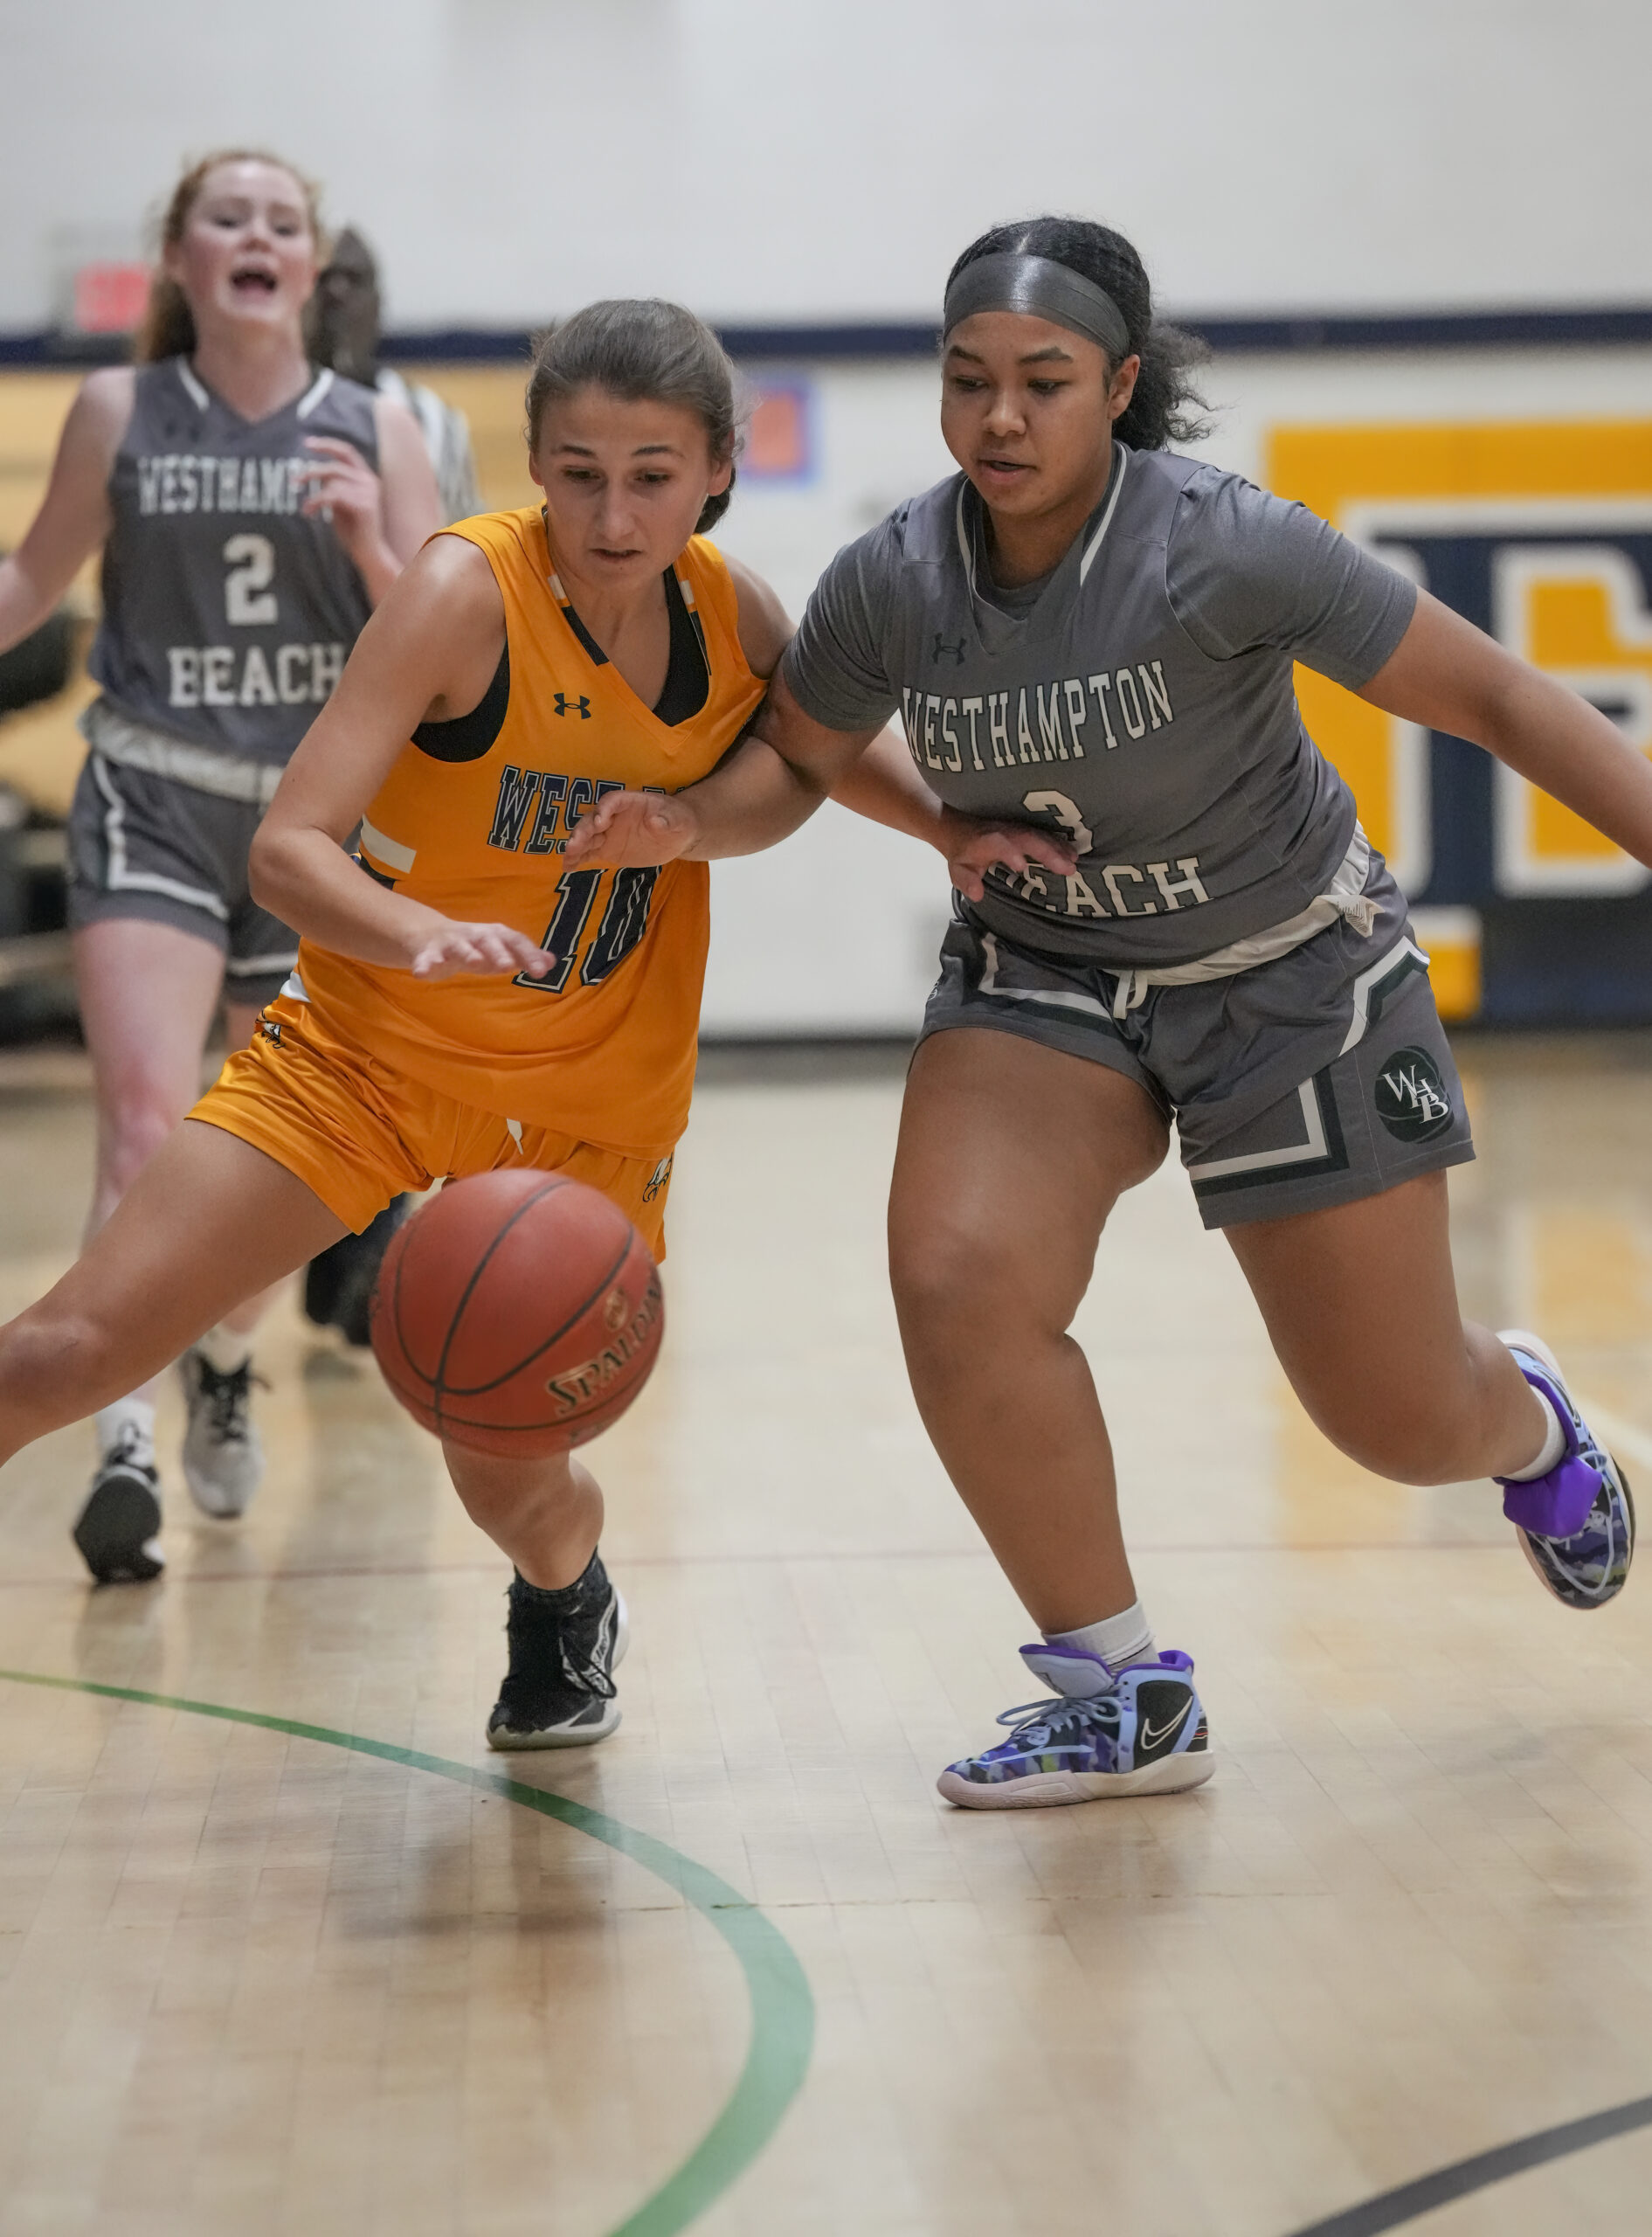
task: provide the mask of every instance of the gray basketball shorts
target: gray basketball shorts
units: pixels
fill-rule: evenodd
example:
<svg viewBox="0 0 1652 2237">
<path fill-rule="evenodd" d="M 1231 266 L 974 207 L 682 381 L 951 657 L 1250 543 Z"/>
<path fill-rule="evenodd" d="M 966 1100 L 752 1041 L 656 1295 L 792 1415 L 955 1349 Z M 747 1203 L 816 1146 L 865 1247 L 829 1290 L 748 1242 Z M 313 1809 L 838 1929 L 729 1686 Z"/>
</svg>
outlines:
<svg viewBox="0 0 1652 2237">
<path fill-rule="evenodd" d="M 942 948 L 942 973 L 927 1007 L 921 1038 L 958 1027 L 1002 1031 L 1112 1069 L 1137 1081 L 1177 1125 L 1181 1157 L 1207 1229 L 1295 1215 L 1373 1196 L 1419 1174 L 1470 1160 L 1475 1153 L 1460 1080 L 1433 998 L 1427 966 L 1387 867 L 1375 861 L 1366 893 L 1380 905 L 1369 938 L 1340 921 L 1284 956 L 1227 979 L 1148 989 L 1139 1006 L 1116 1016 L 1119 974 L 1033 952 L 989 931 L 961 900 Z"/>
<path fill-rule="evenodd" d="M 137 918 L 170 925 L 211 943 L 224 958 L 225 998 L 260 1008 L 273 999 L 296 963 L 297 935 L 253 901 L 248 886 L 248 855 L 261 812 L 257 803 L 225 799 L 169 778 L 111 761 L 94 750 L 86 757 L 68 817 L 68 920 L 73 930 L 109 918 Z"/>
</svg>

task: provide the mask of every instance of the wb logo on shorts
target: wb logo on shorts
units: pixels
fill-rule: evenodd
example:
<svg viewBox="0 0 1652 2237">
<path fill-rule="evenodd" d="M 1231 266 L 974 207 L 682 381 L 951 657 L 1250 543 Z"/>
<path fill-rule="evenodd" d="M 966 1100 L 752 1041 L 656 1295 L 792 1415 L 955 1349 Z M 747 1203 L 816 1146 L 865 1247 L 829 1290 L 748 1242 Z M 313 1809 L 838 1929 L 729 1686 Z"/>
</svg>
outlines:
<svg viewBox="0 0 1652 2237">
<path fill-rule="evenodd" d="M 1399 1049 L 1387 1060 L 1374 1085 L 1373 1097 L 1377 1114 L 1389 1132 L 1402 1142 L 1426 1142 L 1448 1130 L 1454 1122 L 1455 1112 L 1434 1059 L 1422 1049 L 1408 1047 Z"/>
</svg>

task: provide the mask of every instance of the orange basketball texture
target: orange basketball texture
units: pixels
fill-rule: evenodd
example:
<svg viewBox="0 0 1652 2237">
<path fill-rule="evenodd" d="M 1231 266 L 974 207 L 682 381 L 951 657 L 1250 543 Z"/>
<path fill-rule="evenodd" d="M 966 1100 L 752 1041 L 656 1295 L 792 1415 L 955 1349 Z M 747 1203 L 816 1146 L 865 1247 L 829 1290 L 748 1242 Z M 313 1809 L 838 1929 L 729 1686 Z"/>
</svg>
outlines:
<svg viewBox="0 0 1652 2237">
<path fill-rule="evenodd" d="M 594 1437 L 619 1416 L 637 1396 L 657 1356 L 665 1316 L 658 1268 L 636 1228 L 604 1195 L 589 1186 L 557 1174 L 518 1168 L 451 1181 L 397 1230 L 381 1265 L 372 1299 L 373 1351 L 392 1392 L 417 1419 L 440 1437 L 478 1451 L 522 1458 L 565 1451 Z"/>
</svg>

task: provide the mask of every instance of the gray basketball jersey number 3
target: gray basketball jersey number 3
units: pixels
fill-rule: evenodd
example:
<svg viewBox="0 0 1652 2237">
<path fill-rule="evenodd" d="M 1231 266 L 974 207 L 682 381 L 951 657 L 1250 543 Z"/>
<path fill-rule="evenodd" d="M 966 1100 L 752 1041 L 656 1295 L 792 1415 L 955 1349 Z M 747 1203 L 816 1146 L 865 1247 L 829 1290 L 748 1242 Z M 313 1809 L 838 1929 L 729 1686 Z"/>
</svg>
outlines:
<svg viewBox="0 0 1652 2237">
<path fill-rule="evenodd" d="M 1355 810 L 1348 788 L 1305 735 L 1292 686 L 1295 657 L 1351 687 L 1366 682 L 1397 647 L 1415 607 L 1414 586 L 1300 506 L 1285 504 L 1234 475 L 1183 457 L 1117 445 L 1104 502 L 1051 575 L 1022 591 L 996 590 L 984 562 L 979 498 L 961 474 L 912 501 L 840 554 L 818 585 L 785 662 L 786 680 L 806 713 L 840 731 L 876 727 L 899 709 L 914 761 L 944 802 L 971 815 L 1055 827 L 1076 844 L 1075 875 L 993 873 L 976 914 L 988 929 L 1038 950 L 1116 968 L 1186 964 L 1294 918 L 1330 887 L 1354 839 Z"/>
<path fill-rule="evenodd" d="M 349 442 L 377 467 L 373 394 L 325 371 L 292 405 L 251 424 L 206 390 L 181 357 L 139 370 L 133 412 L 110 478 L 111 526 L 104 558 L 105 619 L 89 663 L 117 715 L 167 736 L 265 765 L 284 765 L 334 686 L 370 609 L 363 582 L 327 522 L 302 513 L 315 459 L 305 439 L 320 435 Z"/>
<path fill-rule="evenodd" d="M 1287 1215 L 1354 1200 L 1473 1155 L 1460 1089 L 1398 887 L 1358 827 L 1351 794 L 1305 733 L 1294 692 L 1295 656 L 1351 687 L 1367 682 L 1397 647 L 1415 610 L 1414 587 L 1305 510 L 1185 458 L 1116 447 L 1106 500 L 1049 577 L 1020 590 L 994 589 L 985 568 L 978 500 L 961 476 L 915 501 L 839 557 L 817 590 L 786 658 L 787 680 L 805 712 L 841 731 L 871 728 L 900 705 L 910 752 L 931 789 L 960 811 L 1010 824 L 1046 821 L 1075 842 L 1075 874 L 993 872 L 979 902 L 957 902 L 923 1034 L 979 1026 L 1030 1039 L 1130 1077 L 1177 1122 L 1181 1154 L 1207 1226 Z"/>
</svg>

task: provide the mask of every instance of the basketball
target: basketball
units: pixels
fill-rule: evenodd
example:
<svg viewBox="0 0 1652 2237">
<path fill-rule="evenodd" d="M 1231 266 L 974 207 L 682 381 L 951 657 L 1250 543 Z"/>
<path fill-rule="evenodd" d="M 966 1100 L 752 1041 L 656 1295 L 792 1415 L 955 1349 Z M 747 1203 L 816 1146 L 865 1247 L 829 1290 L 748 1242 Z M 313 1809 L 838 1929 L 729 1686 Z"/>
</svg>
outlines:
<svg viewBox="0 0 1652 2237">
<path fill-rule="evenodd" d="M 636 1227 L 599 1191 L 570 1179 L 530 1169 L 480 1174 L 449 1183 L 397 1231 L 383 1261 L 373 1297 L 370 1340 L 392 1394 L 425 1428 L 459 1444 L 497 1455 L 530 1457 L 563 1451 L 592 1438 L 621 1415 L 639 1392 L 656 1359 L 663 1328 L 663 1299 L 657 1266 Z"/>
</svg>

